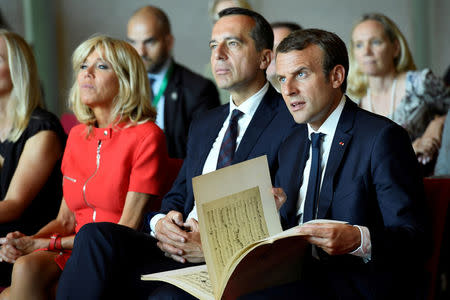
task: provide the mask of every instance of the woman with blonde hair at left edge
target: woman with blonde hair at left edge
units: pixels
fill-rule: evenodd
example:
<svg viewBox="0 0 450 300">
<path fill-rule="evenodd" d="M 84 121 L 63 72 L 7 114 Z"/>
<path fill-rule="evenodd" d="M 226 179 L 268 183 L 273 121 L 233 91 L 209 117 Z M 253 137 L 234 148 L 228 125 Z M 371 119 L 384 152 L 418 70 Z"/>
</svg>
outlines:
<svg viewBox="0 0 450 300">
<path fill-rule="evenodd" d="M 164 194 L 166 187 L 165 168 L 168 158 L 164 134 L 154 123 L 156 113 L 148 100 L 150 96 L 148 81 L 142 60 L 132 46 L 125 42 L 104 36 L 98 36 L 89 39 L 81 44 L 73 53 L 73 66 L 76 79 L 69 96 L 69 102 L 80 124 L 72 129 L 69 136 L 62 163 L 63 183 L 63 198 L 57 218 L 45 226 L 34 236 L 26 236 L 18 232 L 10 233 L 0 253 L 1 259 L 14 263 L 11 286 L 0 295 L 0 299 L 54 299 L 58 279 L 71 253 L 74 243 L 75 235 L 84 224 L 92 222 L 114 222 L 136 229 L 141 226 L 142 216 L 146 212 L 148 205 Z"/>
</svg>

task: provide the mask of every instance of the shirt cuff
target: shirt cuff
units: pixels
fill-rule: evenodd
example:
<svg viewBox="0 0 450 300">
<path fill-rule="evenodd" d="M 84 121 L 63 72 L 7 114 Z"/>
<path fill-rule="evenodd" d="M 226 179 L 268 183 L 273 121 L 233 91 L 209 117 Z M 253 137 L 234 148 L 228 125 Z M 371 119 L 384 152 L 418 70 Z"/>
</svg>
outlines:
<svg viewBox="0 0 450 300">
<path fill-rule="evenodd" d="M 367 227 L 363 226 L 353 225 L 359 229 L 361 236 L 361 243 L 359 247 L 355 250 L 349 253 L 349 254 L 357 256 L 362 258 L 365 263 L 369 262 L 371 259 L 371 242 L 369 229 Z"/>
<path fill-rule="evenodd" d="M 156 214 L 150 221 L 150 227 L 151 231 L 150 234 L 152 237 L 156 237 L 155 228 L 156 225 L 158 221 L 166 216 L 165 214 Z"/>
</svg>

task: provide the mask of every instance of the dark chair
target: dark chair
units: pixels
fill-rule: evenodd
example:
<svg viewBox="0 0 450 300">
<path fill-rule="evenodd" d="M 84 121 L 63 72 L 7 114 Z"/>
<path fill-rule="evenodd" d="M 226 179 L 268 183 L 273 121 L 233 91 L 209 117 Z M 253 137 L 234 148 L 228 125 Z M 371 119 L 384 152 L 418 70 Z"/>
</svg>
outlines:
<svg viewBox="0 0 450 300">
<path fill-rule="evenodd" d="M 432 254 L 427 263 L 426 268 L 430 275 L 429 291 L 427 299 L 436 299 L 437 288 L 436 284 L 438 281 L 439 266 L 441 255 L 449 255 L 441 252 L 444 236 L 444 232 L 448 211 L 450 199 L 450 178 L 425 178 L 424 183 L 427 203 L 430 213 L 432 224 L 433 249 Z"/>
</svg>

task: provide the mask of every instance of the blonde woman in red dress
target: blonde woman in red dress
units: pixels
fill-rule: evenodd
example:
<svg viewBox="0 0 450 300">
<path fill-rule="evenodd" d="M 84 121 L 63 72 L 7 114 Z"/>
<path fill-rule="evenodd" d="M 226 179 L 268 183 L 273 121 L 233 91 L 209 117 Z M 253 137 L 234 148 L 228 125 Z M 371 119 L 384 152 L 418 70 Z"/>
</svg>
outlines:
<svg viewBox="0 0 450 300">
<path fill-rule="evenodd" d="M 82 43 L 73 53 L 73 64 L 76 80 L 71 90 L 69 101 L 77 118 L 81 124 L 71 130 L 62 161 L 63 185 L 63 197 L 58 217 L 32 236 L 26 236 L 19 232 L 10 233 L 0 253 L 2 259 L 14 263 L 11 286 L 0 295 L 0 299 L 54 299 L 58 279 L 74 245 L 75 235 L 84 224 L 92 222 L 114 222 L 137 229 L 141 226 L 141 220 L 149 205 L 163 195 L 167 187 L 164 168 L 168 159 L 164 134 L 154 123 L 156 112 L 150 105 L 148 80 L 142 60 L 132 46 L 125 42 L 104 36 L 96 36 Z"/>
</svg>

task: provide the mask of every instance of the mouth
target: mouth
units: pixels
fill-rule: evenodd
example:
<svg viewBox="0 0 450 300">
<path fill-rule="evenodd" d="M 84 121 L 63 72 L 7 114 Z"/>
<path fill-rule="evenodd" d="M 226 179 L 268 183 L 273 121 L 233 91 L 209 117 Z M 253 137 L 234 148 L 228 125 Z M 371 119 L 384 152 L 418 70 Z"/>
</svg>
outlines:
<svg viewBox="0 0 450 300">
<path fill-rule="evenodd" d="M 298 101 L 293 101 L 290 103 L 290 107 L 291 111 L 295 112 L 296 111 L 302 110 L 306 105 L 306 102 L 304 101 L 296 100 Z"/>
<path fill-rule="evenodd" d="M 92 89 L 95 87 L 93 85 L 89 84 L 82 84 L 80 87 L 83 89 Z"/>
<path fill-rule="evenodd" d="M 219 75 L 223 75 L 228 73 L 229 71 L 229 69 L 225 68 L 218 68 L 216 69 L 215 70 L 215 74 Z"/>
</svg>

